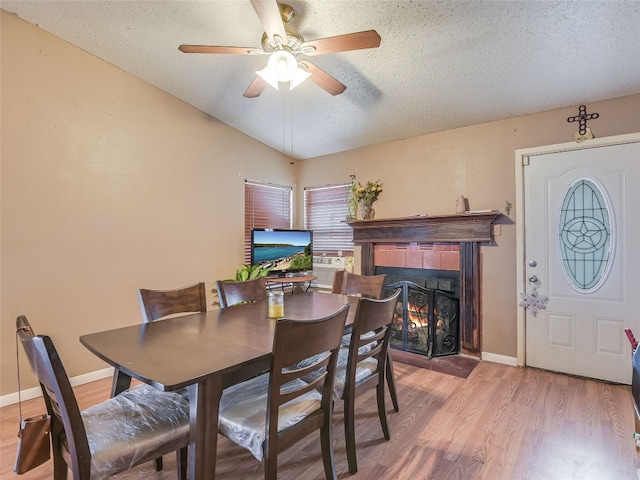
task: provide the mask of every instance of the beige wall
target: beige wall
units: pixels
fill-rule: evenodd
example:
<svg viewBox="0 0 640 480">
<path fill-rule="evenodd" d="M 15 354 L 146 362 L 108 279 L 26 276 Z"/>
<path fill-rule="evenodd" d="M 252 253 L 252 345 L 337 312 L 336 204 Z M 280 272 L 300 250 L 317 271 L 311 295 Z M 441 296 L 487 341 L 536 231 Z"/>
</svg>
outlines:
<svg viewBox="0 0 640 480">
<path fill-rule="evenodd" d="M 456 196 L 466 195 L 471 210 L 490 209 L 499 210 L 504 214 L 498 221 L 502 232 L 491 245 L 482 244 L 483 289 L 482 294 L 482 351 L 515 358 L 517 345 L 516 320 L 518 297 L 516 285 L 515 178 L 515 149 L 570 142 L 578 128 L 576 123 L 567 123 L 567 118 L 577 114 L 578 107 L 567 108 L 428 135 L 304 161 L 298 180 L 299 185 L 317 185 L 349 181 L 349 174 L 355 174 L 360 182 L 382 180 L 384 190 L 375 205 L 376 218 L 408 216 L 421 213 L 436 214 L 455 214 Z M 599 119 L 588 122 L 597 138 L 640 131 L 640 94 L 622 98 L 588 104 L 588 111 L 600 113 Z M 513 206 L 510 216 L 506 216 L 505 205 L 508 200 Z"/>
<path fill-rule="evenodd" d="M 1 159 L 0 396 L 16 391 L 14 328 L 16 315 L 26 314 L 37 330 L 53 336 L 71 377 L 106 367 L 77 342 L 79 335 L 141 321 L 136 295 L 137 288 L 168 288 L 206 280 L 209 293 L 216 279 L 230 276 L 242 262 L 243 210 L 243 180 L 249 178 L 297 186 L 298 212 L 302 201 L 301 187 L 348 181 L 351 173 L 361 181 L 381 179 L 385 189 L 375 206 L 378 218 L 427 213 L 454 213 L 456 195 L 467 195 L 471 209 L 504 209 L 506 200 L 515 204 L 514 153 L 516 149 L 571 141 L 576 125 L 566 123 L 566 118 L 577 113 L 576 107 L 423 136 L 291 164 L 290 159 L 155 88 L 1 10 Z M 513 212 L 501 219 L 502 233 L 493 245 L 483 245 L 484 288 L 483 292 L 484 352 L 516 357 L 515 220 Z M 589 123 L 597 137 L 640 131 L 640 95 L 588 104 L 601 118 Z M 36 385 L 24 366 L 23 389 Z"/>
<path fill-rule="evenodd" d="M 136 293 L 138 288 L 172 288 L 206 280 L 208 297 L 216 279 L 231 277 L 243 262 L 244 180 L 250 178 L 294 186 L 296 168 L 287 157 L 103 61 L 1 10 L 1 21 L 1 297 L 1 395 L 16 392 L 14 327 L 17 314 L 26 314 L 37 331 L 52 335 L 71 377 L 107 367 L 78 342 L 79 335 L 142 321 Z M 24 361 L 23 389 L 36 385 Z"/>
</svg>

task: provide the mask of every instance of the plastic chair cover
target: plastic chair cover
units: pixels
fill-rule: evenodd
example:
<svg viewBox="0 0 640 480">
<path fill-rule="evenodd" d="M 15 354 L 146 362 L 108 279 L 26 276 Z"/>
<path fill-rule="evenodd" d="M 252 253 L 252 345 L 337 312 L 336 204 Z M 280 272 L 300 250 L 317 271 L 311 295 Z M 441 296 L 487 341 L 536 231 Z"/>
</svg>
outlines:
<svg viewBox="0 0 640 480">
<path fill-rule="evenodd" d="M 338 399 L 342 398 L 346 381 L 346 370 L 349 354 L 348 349 L 341 347 L 338 356 L 334 379 L 333 392 L 334 398 Z M 376 373 L 378 361 L 374 358 L 370 357 L 360 362 L 359 362 L 356 368 L 356 373 L 355 380 L 356 384 Z M 302 377 L 304 381 L 310 382 L 325 370 L 323 368 Z M 370 344 L 359 347 L 359 351 L 362 355 L 364 349 L 370 348 Z"/>
<path fill-rule="evenodd" d="M 266 415 L 270 374 L 265 374 L 225 389 L 220 401 L 219 416 L 219 432 L 237 444 L 250 451 L 259 462 L 263 460 L 263 445 L 266 435 Z M 321 395 L 316 390 L 312 390 L 281 406 L 278 419 L 278 431 L 281 431 L 297 423 L 314 412 L 320 409 Z M 306 385 L 302 380 L 297 379 L 282 386 L 281 391 L 286 393 Z"/>
<path fill-rule="evenodd" d="M 148 385 L 139 385 L 101 403 L 88 408 L 81 412 L 92 457 L 91 464 L 91 479 L 104 479 L 114 474 L 128 469 L 140 462 L 141 458 L 163 446 L 170 445 L 165 451 L 178 450 L 188 442 L 189 434 L 189 403 L 179 394 L 161 391 Z"/>
</svg>

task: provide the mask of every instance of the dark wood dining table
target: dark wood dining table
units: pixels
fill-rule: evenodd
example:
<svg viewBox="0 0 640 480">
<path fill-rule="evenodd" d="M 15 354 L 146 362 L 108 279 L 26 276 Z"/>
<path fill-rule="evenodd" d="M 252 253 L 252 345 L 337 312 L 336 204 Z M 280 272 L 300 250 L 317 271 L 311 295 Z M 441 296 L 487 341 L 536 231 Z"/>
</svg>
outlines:
<svg viewBox="0 0 640 480">
<path fill-rule="evenodd" d="M 225 388 L 269 369 L 276 321 L 268 318 L 267 300 L 130 326 L 80 336 L 80 342 L 94 354 L 116 368 L 122 385 L 135 378 L 164 391 L 175 391 L 186 387 L 189 391 L 191 431 L 189 454 L 190 479 L 197 480 L 215 478 L 219 400 Z M 351 304 L 347 324 L 353 323 L 358 298 L 321 292 L 308 292 L 303 294 L 287 296 L 285 302 L 285 318 L 305 320 L 325 317 L 337 311 L 346 303 Z"/>
</svg>

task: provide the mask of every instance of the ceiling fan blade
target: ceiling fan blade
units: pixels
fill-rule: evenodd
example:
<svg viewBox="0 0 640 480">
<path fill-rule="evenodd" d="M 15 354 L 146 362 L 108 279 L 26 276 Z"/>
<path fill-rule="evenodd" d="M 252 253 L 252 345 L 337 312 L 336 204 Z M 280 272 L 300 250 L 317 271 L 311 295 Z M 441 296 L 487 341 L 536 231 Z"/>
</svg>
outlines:
<svg viewBox="0 0 640 480">
<path fill-rule="evenodd" d="M 254 98 L 259 96 L 265 88 L 267 84 L 261 77 L 257 76 L 249 86 L 243 95 L 245 97 L 250 98 Z"/>
<path fill-rule="evenodd" d="M 278 35 L 286 45 L 287 37 L 282 19 L 278 5 L 276 0 L 250 0 L 263 26 L 265 32 L 271 41 L 275 35 Z"/>
<path fill-rule="evenodd" d="M 301 49 L 305 54 L 310 56 L 327 54 L 361 49 L 376 48 L 380 45 L 381 39 L 380 35 L 374 30 L 367 30 L 369 31 L 358 32 L 331 37 L 305 42 L 301 45 Z"/>
<path fill-rule="evenodd" d="M 185 53 L 217 54 L 240 54 L 244 55 L 257 54 L 264 54 L 263 50 L 252 47 L 215 46 L 203 45 L 180 45 L 179 50 Z"/>
<path fill-rule="evenodd" d="M 334 96 L 342 93 L 346 88 L 346 86 L 333 77 L 331 76 L 315 65 L 307 61 L 299 61 L 311 75 L 310 80 L 312 81 L 329 93 Z"/>
</svg>

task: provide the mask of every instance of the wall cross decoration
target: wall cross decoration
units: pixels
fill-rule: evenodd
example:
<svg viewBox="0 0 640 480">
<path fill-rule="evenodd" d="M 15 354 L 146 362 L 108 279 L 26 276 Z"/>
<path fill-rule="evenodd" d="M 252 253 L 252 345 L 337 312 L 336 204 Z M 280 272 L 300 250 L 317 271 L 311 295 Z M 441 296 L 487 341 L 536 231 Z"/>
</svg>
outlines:
<svg viewBox="0 0 640 480">
<path fill-rule="evenodd" d="M 579 129 L 578 133 L 574 134 L 574 138 L 576 142 L 580 142 L 584 140 L 593 138 L 593 134 L 587 126 L 587 120 L 597 119 L 600 115 L 597 113 L 592 113 L 586 114 L 586 105 L 579 105 L 579 114 L 575 116 L 568 117 L 567 122 L 579 122 Z"/>
</svg>

